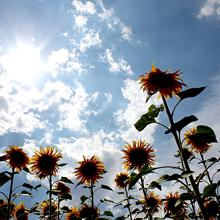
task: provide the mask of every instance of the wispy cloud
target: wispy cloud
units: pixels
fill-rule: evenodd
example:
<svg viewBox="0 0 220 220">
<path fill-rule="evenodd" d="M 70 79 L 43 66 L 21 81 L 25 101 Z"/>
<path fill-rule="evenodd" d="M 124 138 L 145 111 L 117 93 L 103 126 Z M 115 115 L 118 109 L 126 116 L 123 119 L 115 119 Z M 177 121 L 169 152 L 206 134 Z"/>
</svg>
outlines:
<svg viewBox="0 0 220 220">
<path fill-rule="evenodd" d="M 116 60 L 113 56 L 113 51 L 110 49 L 106 49 L 104 55 L 99 57 L 101 58 L 101 60 L 109 65 L 109 71 L 113 73 L 117 73 L 124 72 L 129 75 L 132 75 L 133 73 L 131 66 L 128 63 L 124 58 L 119 58 Z"/>
<path fill-rule="evenodd" d="M 72 3 L 72 4 L 75 8 L 77 12 L 87 14 L 91 14 L 91 15 L 96 13 L 96 11 L 95 4 L 90 1 L 88 1 L 84 4 L 79 0 L 73 0 Z"/>
<path fill-rule="evenodd" d="M 220 14 L 220 0 L 207 0 L 200 10 L 200 11 L 198 15 L 199 18 L 215 15 L 219 16 Z"/>
</svg>

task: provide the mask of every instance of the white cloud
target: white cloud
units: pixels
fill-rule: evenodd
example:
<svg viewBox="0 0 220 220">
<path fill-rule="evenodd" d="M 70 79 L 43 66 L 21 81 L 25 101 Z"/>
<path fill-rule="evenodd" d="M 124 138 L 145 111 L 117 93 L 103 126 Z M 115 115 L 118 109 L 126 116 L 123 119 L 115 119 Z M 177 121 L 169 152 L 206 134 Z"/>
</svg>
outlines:
<svg viewBox="0 0 220 220">
<path fill-rule="evenodd" d="M 122 92 L 123 96 L 128 102 L 126 106 L 122 109 L 120 109 L 116 112 L 114 113 L 115 119 L 118 124 L 120 127 L 119 131 L 121 136 L 124 141 L 129 142 L 134 140 L 143 139 L 150 143 L 153 143 L 153 134 L 155 130 L 156 125 L 150 125 L 141 132 L 139 132 L 135 129 L 134 124 L 141 116 L 142 115 L 148 111 L 148 107 L 152 104 L 158 105 L 161 103 L 156 96 L 151 97 L 151 98 L 146 104 L 146 98 L 147 94 L 141 91 L 140 86 L 137 81 L 131 80 L 132 79 L 128 79 L 124 81 L 124 87 L 122 88 Z"/>
<path fill-rule="evenodd" d="M 218 15 L 219 17 L 220 13 L 220 0 L 207 0 L 205 4 L 204 4 L 200 10 L 200 11 L 198 15 L 199 18 L 215 15 Z"/>
<path fill-rule="evenodd" d="M 96 13 L 96 9 L 94 3 L 90 2 L 92 1 L 88 1 L 84 4 L 79 0 L 73 0 L 72 3 L 72 4 L 79 13 L 91 14 L 92 15 Z"/>
<path fill-rule="evenodd" d="M 120 58 L 117 60 L 116 61 L 113 57 L 112 50 L 110 49 L 106 49 L 105 52 L 104 56 L 100 56 L 101 60 L 104 62 L 105 62 L 109 64 L 109 71 L 113 73 L 124 72 L 128 74 L 128 75 L 132 75 L 133 73 L 133 72 L 130 65 L 127 62 L 127 61 L 122 58 Z"/>
<path fill-rule="evenodd" d="M 76 50 L 69 51 L 69 50 L 65 48 L 60 48 L 62 49 L 55 50 L 50 53 L 48 57 L 47 68 L 53 77 L 56 77 L 58 73 L 63 72 L 71 73 L 72 72 L 82 73 L 84 70 L 78 58 L 78 54 L 76 51 Z"/>
<path fill-rule="evenodd" d="M 122 40 L 123 39 L 129 41 L 132 39 L 132 32 L 131 28 L 124 24 L 118 17 L 114 15 L 114 11 L 113 8 L 107 9 L 105 7 L 102 0 L 98 0 L 98 3 L 100 7 L 102 12 L 98 14 L 99 17 L 104 21 L 105 21 L 109 29 L 114 30 L 120 30 Z"/>
<path fill-rule="evenodd" d="M 80 51 L 84 52 L 88 49 L 92 47 L 98 46 L 99 47 L 101 46 L 102 40 L 101 40 L 99 32 L 96 31 L 92 29 L 90 30 L 89 30 L 81 40 L 79 46 Z"/>
<path fill-rule="evenodd" d="M 82 27 L 86 25 L 88 20 L 89 19 L 85 16 L 79 15 L 75 17 L 75 23 L 78 27 Z"/>
</svg>

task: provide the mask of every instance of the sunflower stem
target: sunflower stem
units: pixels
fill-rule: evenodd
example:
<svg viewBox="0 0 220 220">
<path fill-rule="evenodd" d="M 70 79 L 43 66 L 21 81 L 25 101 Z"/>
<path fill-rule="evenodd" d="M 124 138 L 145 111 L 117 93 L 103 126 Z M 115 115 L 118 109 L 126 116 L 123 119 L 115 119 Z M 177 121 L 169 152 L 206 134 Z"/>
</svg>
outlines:
<svg viewBox="0 0 220 220">
<path fill-rule="evenodd" d="M 60 220 L 60 203 L 61 201 L 59 195 L 58 196 L 58 209 L 57 216 L 57 220 Z"/>
<path fill-rule="evenodd" d="M 164 96 L 162 94 L 162 98 L 166 111 L 170 124 L 172 135 L 173 133 L 174 138 L 179 150 L 181 159 L 183 162 L 184 166 L 186 170 L 186 171 L 190 172 L 191 171 L 187 160 L 183 155 L 182 152 L 182 147 L 181 142 L 178 137 L 177 133 L 175 129 L 173 129 L 174 127 L 174 121 L 171 113 L 169 109 L 168 105 Z M 199 206 L 203 217 L 206 220 L 208 220 L 208 218 L 204 208 L 203 202 L 198 188 L 192 175 L 188 177 L 195 193 L 197 200 Z"/>
<path fill-rule="evenodd" d="M 15 174 L 14 169 L 12 169 L 11 178 L 10 188 L 8 200 L 8 204 L 7 215 L 7 220 L 11 219 L 10 218 L 11 206 L 11 201 L 13 189 L 14 175 Z"/>
<path fill-rule="evenodd" d="M 49 175 L 49 220 L 52 220 L 52 175 Z"/>
<path fill-rule="evenodd" d="M 142 190 L 144 195 L 145 203 L 147 202 L 147 196 L 144 185 L 144 180 L 142 176 L 140 177 Z M 147 210 L 148 215 L 149 219 L 149 220 L 153 220 L 153 218 L 149 210 Z"/>
<path fill-rule="evenodd" d="M 91 199 L 92 213 L 92 217 L 91 215 L 92 220 L 94 219 L 93 213 L 94 207 L 94 188 L 93 190 L 94 186 L 92 182 L 91 180 L 90 190 L 91 192 Z"/>
<path fill-rule="evenodd" d="M 128 208 L 130 219 L 131 220 L 132 220 L 132 215 L 130 207 L 130 204 L 128 192 L 127 188 L 125 186 L 125 191 L 126 197 Z"/>
</svg>

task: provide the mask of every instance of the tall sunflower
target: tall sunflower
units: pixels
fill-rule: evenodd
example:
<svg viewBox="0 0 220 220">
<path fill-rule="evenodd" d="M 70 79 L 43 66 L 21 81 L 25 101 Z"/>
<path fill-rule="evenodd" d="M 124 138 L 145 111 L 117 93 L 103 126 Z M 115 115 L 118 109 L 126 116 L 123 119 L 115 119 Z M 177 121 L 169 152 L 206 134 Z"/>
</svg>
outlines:
<svg viewBox="0 0 220 220">
<path fill-rule="evenodd" d="M 164 203 L 164 210 L 168 215 L 183 216 L 186 214 L 186 208 L 187 204 L 183 201 L 180 200 L 180 196 L 178 192 L 173 193 L 175 194 L 169 193 L 166 195 L 166 199 Z"/>
<path fill-rule="evenodd" d="M 121 173 L 117 173 L 115 179 L 116 186 L 120 189 L 123 189 L 127 187 L 129 183 L 130 178 L 128 173 L 124 172 L 119 172 Z"/>
<path fill-rule="evenodd" d="M 161 92 L 159 93 L 166 98 L 168 97 L 172 97 L 172 95 L 181 92 L 183 84 L 185 87 L 185 85 L 181 79 L 179 69 L 175 72 L 171 72 L 163 71 L 153 65 L 151 71 L 146 73 L 146 74 L 139 77 L 140 84 L 143 91 L 147 91 L 149 95 L 151 95 L 157 92 Z"/>
<path fill-rule="evenodd" d="M 210 219 L 216 219 L 217 214 L 220 213 L 220 206 L 215 200 L 211 198 L 207 198 L 204 203 L 204 207 L 207 214 Z"/>
<path fill-rule="evenodd" d="M 28 220 L 28 214 L 29 214 L 26 208 L 23 203 L 20 203 L 15 207 L 14 212 L 14 218 L 17 220 Z"/>
<path fill-rule="evenodd" d="M 78 208 L 74 207 L 70 210 L 71 211 L 67 213 L 66 216 L 66 220 L 80 220 L 81 219 L 80 216 L 80 212 Z"/>
<path fill-rule="evenodd" d="M 151 145 L 142 140 L 137 140 L 139 141 L 134 141 L 131 143 L 126 144 L 124 147 L 126 149 L 122 150 L 124 154 L 123 160 L 124 159 L 126 160 L 123 162 L 125 169 L 129 170 L 136 169 L 140 170 L 144 165 L 152 166 L 155 162 L 154 159 L 155 158 L 154 151 L 150 146 Z"/>
<path fill-rule="evenodd" d="M 5 151 L 6 155 L 5 153 L 4 157 L 10 167 L 14 170 L 19 172 L 27 166 L 29 162 L 29 158 L 27 154 L 26 154 L 22 148 L 12 145 L 14 146 L 9 146 L 9 149 Z"/>
<path fill-rule="evenodd" d="M 53 148 L 54 147 L 48 146 L 46 148 L 42 148 L 42 146 L 39 151 L 35 151 L 35 155 L 31 158 L 30 164 L 31 166 L 31 170 L 35 175 L 41 179 L 42 179 L 48 176 L 56 175 L 56 174 L 58 171 L 58 162 L 62 157 L 61 153 L 57 152 L 58 151 Z"/>
<path fill-rule="evenodd" d="M 81 182 L 87 184 L 87 185 L 92 184 L 94 184 L 98 179 L 102 178 L 102 175 L 104 172 L 105 171 L 103 162 L 100 161 L 98 157 L 94 155 L 90 159 L 86 159 L 83 155 L 84 160 L 79 162 L 79 167 L 75 168 L 75 172 L 74 172 L 78 180 L 79 178 Z"/>
<path fill-rule="evenodd" d="M 153 214 L 159 211 L 159 207 L 160 209 L 162 205 L 162 200 L 160 199 L 158 195 L 157 195 L 153 192 L 148 193 L 146 196 L 146 200 L 145 198 L 144 204 L 151 214 Z"/>
<path fill-rule="evenodd" d="M 212 146 L 208 143 L 207 143 L 206 139 L 204 139 L 202 134 L 198 133 L 196 128 L 194 127 L 187 131 L 186 131 L 184 135 L 185 137 L 186 144 L 191 146 L 192 150 L 198 153 L 204 153 Z"/>
</svg>

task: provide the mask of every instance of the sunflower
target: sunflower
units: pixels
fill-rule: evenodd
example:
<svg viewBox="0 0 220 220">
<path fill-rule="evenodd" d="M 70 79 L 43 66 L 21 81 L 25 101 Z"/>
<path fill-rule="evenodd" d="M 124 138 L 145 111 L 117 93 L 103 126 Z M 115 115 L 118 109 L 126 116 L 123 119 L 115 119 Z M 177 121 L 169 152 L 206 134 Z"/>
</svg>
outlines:
<svg viewBox="0 0 220 220">
<path fill-rule="evenodd" d="M 123 189 L 126 188 L 126 187 L 129 183 L 130 178 L 128 174 L 129 173 L 121 172 L 117 174 L 116 173 L 115 181 L 116 185 L 119 189 Z"/>
<path fill-rule="evenodd" d="M 185 132 L 184 137 L 185 135 L 185 140 L 187 145 L 191 145 L 193 151 L 197 152 L 198 153 L 203 153 L 207 151 L 211 146 L 204 137 L 203 134 L 197 132 L 197 129 L 194 127 L 190 129 L 191 130 Z"/>
<path fill-rule="evenodd" d="M 49 200 L 44 200 L 46 201 L 43 201 L 40 205 L 42 213 L 42 216 L 47 217 L 49 216 L 50 212 L 50 205 Z M 56 212 L 58 207 L 57 203 L 53 202 L 52 201 L 51 207 L 51 211 L 53 219 L 56 219 L 57 214 Z"/>
<path fill-rule="evenodd" d="M 77 163 L 81 164 L 78 166 L 80 167 L 75 168 L 75 172 L 74 172 L 78 180 L 79 178 L 81 182 L 87 184 L 87 185 L 92 184 L 94 184 L 99 179 L 103 177 L 101 176 L 104 172 L 104 165 L 99 159 L 99 158 L 94 155 L 90 159 L 86 159 L 83 155 L 84 160 Z"/>
<path fill-rule="evenodd" d="M 66 216 L 66 220 L 79 220 L 80 218 L 80 210 L 79 212 L 78 208 L 74 207 L 70 210 L 71 211 L 67 213 Z"/>
<path fill-rule="evenodd" d="M 59 196 L 61 197 L 65 197 L 66 196 L 71 195 L 71 189 L 63 183 L 59 181 L 60 182 L 57 182 L 54 189 L 56 190 L 54 191 L 57 191 Z"/>
<path fill-rule="evenodd" d="M 204 207 L 206 212 L 208 216 L 209 217 L 213 217 L 215 220 L 215 218 L 220 211 L 220 207 L 217 202 L 213 199 L 209 198 L 210 199 L 206 199 L 204 203 Z"/>
<path fill-rule="evenodd" d="M 178 192 L 173 193 L 175 194 L 169 193 L 166 195 L 166 199 L 164 203 L 164 210 L 168 215 L 183 216 L 184 216 L 186 212 L 186 208 L 187 204 L 184 202 L 180 200 L 180 196 Z"/>
<path fill-rule="evenodd" d="M 49 146 L 45 147 L 47 148 L 43 148 L 41 147 L 39 151 L 35 151 L 35 155 L 32 158 L 30 163 L 31 165 L 31 169 L 34 174 L 41 179 L 42 179 L 48 176 L 55 175 L 58 171 L 58 162 L 62 157 L 61 153 L 57 152 L 53 147 Z"/>
<path fill-rule="evenodd" d="M 160 197 L 153 192 L 150 192 L 150 193 L 146 195 L 146 200 L 145 198 L 144 204 L 145 204 L 147 209 L 149 210 L 151 214 L 158 212 L 160 207 L 162 206 L 162 200 L 159 198 Z"/>
<path fill-rule="evenodd" d="M 20 203 L 15 207 L 14 212 L 14 216 L 16 220 L 28 220 L 28 212 L 23 203 Z"/>
<path fill-rule="evenodd" d="M 99 215 L 99 211 L 98 208 L 89 206 L 86 204 L 85 204 L 81 207 L 80 212 L 80 217 L 87 220 L 92 220 L 97 219 Z"/>
<path fill-rule="evenodd" d="M 185 86 L 186 86 L 180 78 L 180 73 L 178 69 L 177 71 L 172 73 L 168 73 L 167 71 L 162 71 L 158 68 L 156 68 L 153 64 L 150 72 L 143 75 L 139 77 L 140 84 L 143 91 L 147 91 L 149 95 L 155 94 L 156 92 L 160 92 L 161 95 L 166 98 L 168 97 L 172 97 L 172 95 L 181 92 L 183 84 Z"/>
<path fill-rule="evenodd" d="M 125 150 L 121 150 L 124 152 L 124 157 L 122 158 L 126 160 L 123 162 L 125 169 L 129 170 L 136 169 L 140 170 L 144 165 L 152 166 L 155 162 L 154 160 L 155 154 L 154 156 L 154 151 L 150 146 L 149 144 L 144 141 L 140 140 L 136 141 L 133 141 L 132 144 L 129 144 L 129 143 L 124 146 L 125 148 Z"/>
<path fill-rule="evenodd" d="M 19 172 L 27 166 L 29 162 L 29 158 L 27 154 L 23 151 L 23 149 L 17 146 L 10 146 L 8 150 L 4 151 L 7 153 L 4 156 L 5 159 L 10 167 L 14 170 Z"/>
</svg>

